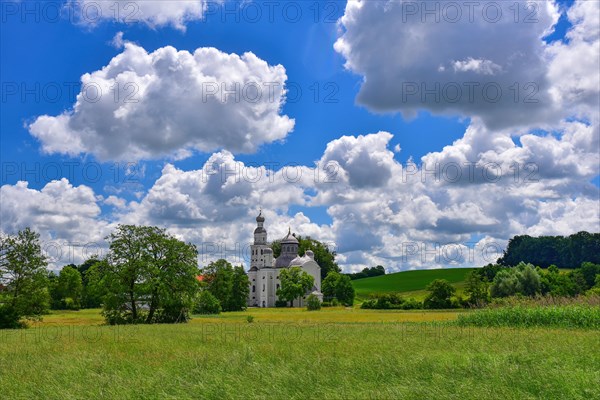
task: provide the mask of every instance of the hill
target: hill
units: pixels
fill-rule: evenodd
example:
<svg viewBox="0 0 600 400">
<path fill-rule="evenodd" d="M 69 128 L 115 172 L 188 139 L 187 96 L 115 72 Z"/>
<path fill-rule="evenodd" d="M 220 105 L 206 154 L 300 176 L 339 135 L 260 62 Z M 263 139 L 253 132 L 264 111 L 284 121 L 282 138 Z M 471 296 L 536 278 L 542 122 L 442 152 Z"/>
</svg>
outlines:
<svg viewBox="0 0 600 400">
<path fill-rule="evenodd" d="M 457 287 L 460 292 L 464 284 L 465 276 L 474 268 L 455 268 L 451 269 L 440 269 L 422 270 L 406 271 L 368 278 L 353 280 L 352 283 L 356 291 L 356 297 L 359 302 L 367 298 L 372 294 L 390 292 L 406 293 L 407 296 L 411 296 L 417 298 L 422 298 L 425 294 L 425 287 L 432 281 L 436 279 L 445 279 Z"/>
</svg>

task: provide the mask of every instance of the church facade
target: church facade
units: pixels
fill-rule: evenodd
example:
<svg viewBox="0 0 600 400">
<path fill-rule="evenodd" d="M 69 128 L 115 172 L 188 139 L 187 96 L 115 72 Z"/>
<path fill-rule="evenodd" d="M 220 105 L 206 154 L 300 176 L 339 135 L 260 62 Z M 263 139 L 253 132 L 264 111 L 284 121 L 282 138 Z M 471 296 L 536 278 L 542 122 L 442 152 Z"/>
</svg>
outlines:
<svg viewBox="0 0 600 400">
<path fill-rule="evenodd" d="M 247 304 L 252 307 L 274 307 L 278 299 L 277 291 L 280 287 L 279 273 L 285 268 L 296 266 L 311 275 L 314 279 L 313 288 L 307 292 L 303 298 L 294 301 L 293 306 L 304 306 L 306 297 L 310 294 L 314 294 L 322 301 L 323 297 L 321 291 L 321 269 L 314 259 L 314 253 L 308 249 L 303 257 L 299 257 L 298 252 L 299 243 L 289 230 L 287 235 L 281 241 L 281 253 L 279 257 L 274 257 L 272 248 L 267 241 L 267 232 L 264 226 L 265 219 L 260 212 L 256 219 L 257 225 L 254 231 L 254 242 L 251 246 L 251 261 L 248 276 L 250 283 L 250 289 Z"/>
</svg>

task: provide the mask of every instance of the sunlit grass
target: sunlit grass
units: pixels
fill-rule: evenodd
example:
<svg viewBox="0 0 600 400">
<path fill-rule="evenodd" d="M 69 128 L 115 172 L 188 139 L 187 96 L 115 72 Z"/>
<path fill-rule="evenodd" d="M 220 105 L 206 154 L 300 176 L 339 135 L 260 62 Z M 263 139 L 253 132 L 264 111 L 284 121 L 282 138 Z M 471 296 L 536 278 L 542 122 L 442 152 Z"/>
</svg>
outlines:
<svg viewBox="0 0 600 400">
<path fill-rule="evenodd" d="M 413 297 L 418 300 L 423 300 L 427 293 L 425 289 L 428 284 L 435 279 L 446 279 L 458 289 L 458 294 L 463 292 L 465 276 L 473 269 L 469 268 L 456 268 L 452 269 L 439 269 L 427 270 L 407 271 L 351 281 L 356 291 L 356 298 L 359 303 L 366 299 L 371 295 L 377 293 L 387 293 L 392 292 L 401 293 L 403 297 Z"/>
<path fill-rule="evenodd" d="M 431 399 L 600 399 L 600 332 L 596 330 L 458 327 L 453 322 L 460 312 L 412 312 L 334 308 L 311 312 L 300 309 L 252 309 L 245 312 L 222 314 L 216 317 L 196 317 L 189 324 L 167 325 L 104 326 L 97 310 L 54 313 L 30 329 L 0 332 L 0 397 L 10 399 L 135 399 L 190 398 L 223 399 Z M 246 321 L 247 314 L 256 317 L 251 324 Z"/>
</svg>

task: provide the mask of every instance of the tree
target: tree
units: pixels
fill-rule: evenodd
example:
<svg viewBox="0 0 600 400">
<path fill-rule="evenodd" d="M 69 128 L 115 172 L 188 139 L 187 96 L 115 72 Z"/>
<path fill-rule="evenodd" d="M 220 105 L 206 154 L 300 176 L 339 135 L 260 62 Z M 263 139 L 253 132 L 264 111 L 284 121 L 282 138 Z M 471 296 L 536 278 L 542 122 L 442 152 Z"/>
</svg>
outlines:
<svg viewBox="0 0 600 400">
<path fill-rule="evenodd" d="M 533 237 L 526 235 L 516 236 L 510 239 L 506 250 L 503 256 L 497 262 L 506 266 L 515 266 L 521 261 L 539 266 L 543 268 L 547 268 L 551 265 L 555 265 L 559 268 L 571 268 L 579 266 L 585 262 L 600 264 L 600 233 L 590 233 L 582 231 L 568 237 L 558 236 L 549 236 Z"/>
<path fill-rule="evenodd" d="M 51 282 L 50 289 L 52 300 L 52 306 L 56 309 L 70 309 L 77 310 L 81 307 L 81 303 L 83 288 L 81 275 L 75 265 L 70 264 L 63 267 L 58 276 L 51 276 Z"/>
<path fill-rule="evenodd" d="M 520 292 L 521 289 L 519 280 L 515 274 L 511 270 L 503 269 L 497 273 L 490 287 L 490 293 L 492 297 L 507 297 L 512 296 Z"/>
<path fill-rule="evenodd" d="M 451 298 L 454 294 L 456 290 L 447 280 L 443 279 L 434 279 L 426 288 L 430 293 L 426 297 L 424 301 L 424 307 L 428 309 L 440 309 L 451 308 L 452 306 Z"/>
<path fill-rule="evenodd" d="M 539 293 L 540 293 L 541 286 L 540 277 L 533 265 L 529 264 L 520 263 L 517 268 L 517 276 L 519 280 L 520 286 L 520 292 L 525 295 L 532 297 Z"/>
<path fill-rule="evenodd" d="M 330 271 L 322 282 L 322 291 L 325 301 L 331 301 L 335 298 L 336 294 L 336 288 L 337 284 L 340 274 L 334 271 Z"/>
<path fill-rule="evenodd" d="M 82 279 L 82 298 L 81 302 L 83 308 L 96 308 L 101 307 L 102 299 L 102 294 L 98 287 L 90 285 L 90 271 L 94 265 L 100 262 L 98 255 L 94 255 L 81 264 L 77 266 L 77 270 L 80 272 Z"/>
<path fill-rule="evenodd" d="M 120 225 L 109 237 L 109 252 L 105 259 L 90 268 L 90 280 L 103 294 L 103 314 L 110 324 L 131 322 L 135 323 L 172 322 L 186 322 L 198 287 L 196 277 L 198 272 L 197 263 L 197 251 L 194 245 L 183 242 L 169 235 L 162 229 L 155 227 L 128 225 Z"/>
<path fill-rule="evenodd" d="M 249 295 L 250 291 L 250 283 L 249 279 L 242 266 L 238 266 L 233 268 L 232 281 L 232 290 L 230 300 L 229 309 L 233 311 L 238 311 L 245 310 L 247 306 L 247 299 Z"/>
<path fill-rule="evenodd" d="M 486 280 L 478 270 L 473 270 L 467 274 L 466 281 L 466 285 L 465 292 L 469 297 L 469 304 L 477 306 L 481 306 L 485 304 L 489 301 L 488 284 Z"/>
<path fill-rule="evenodd" d="M 349 275 L 338 273 L 334 271 L 330 271 L 329 273 L 323 281 L 322 286 L 322 290 L 325 300 L 329 301 L 336 299 L 341 303 L 347 306 L 353 305 L 355 295 L 355 291 Z"/>
<path fill-rule="evenodd" d="M 201 290 L 198 295 L 195 304 L 194 308 L 194 312 L 198 314 L 219 314 L 221 311 L 221 305 L 219 301 L 210 291 L 206 290 Z"/>
<path fill-rule="evenodd" d="M 277 291 L 277 296 L 282 300 L 290 302 L 290 307 L 293 307 L 293 301 L 301 297 L 306 294 L 306 292 L 312 288 L 314 284 L 314 278 L 299 267 L 283 268 L 279 275 L 281 286 Z"/>
<path fill-rule="evenodd" d="M 42 253 L 38 234 L 28 228 L 14 235 L 0 236 L 0 283 L 4 288 L 0 293 L 0 328 L 16 328 L 24 325 L 19 321 L 23 318 L 33 319 L 41 317 L 49 309 L 50 296 L 47 288 L 48 282 L 46 266 L 47 262 L 45 257 Z"/>
<path fill-rule="evenodd" d="M 234 267 L 224 259 L 221 259 L 211 263 L 206 267 L 202 271 L 206 288 L 209 291 L 219 300 L 223 311 L 240 311 L 246 308 L 250 282 L 242 266 Z"/>
</svg>

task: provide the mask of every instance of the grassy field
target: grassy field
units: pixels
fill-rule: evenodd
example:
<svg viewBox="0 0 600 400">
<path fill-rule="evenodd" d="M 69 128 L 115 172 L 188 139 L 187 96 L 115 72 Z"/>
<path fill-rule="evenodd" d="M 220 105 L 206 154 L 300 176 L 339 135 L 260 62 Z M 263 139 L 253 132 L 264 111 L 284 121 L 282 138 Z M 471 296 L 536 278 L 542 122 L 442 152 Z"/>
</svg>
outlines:
<svg viewBox="0 0 600 400">
<path fill-rule="evenodd" d="M 8 399 L 111 399 L 205 398 L 210 399 L 424 399 L 585 399 L 600 398 L 600 331 L 594 330 L 561 329 L 460 327 L 454 324 L 459 312 L 389 311 L 335 308 L 314 312 L 297 309 L 252 309 L 245 312 L 223 314 L 217 317 L 198 317 L 183 325 L 103 326 L 97 310 L 55 313 L 27 330 L 0 331 L 0 397 Z M 254 323 L 247 323 L 248 314 L 254 317 Z"/>
<path fill-rule="evenodd" d="M 368 298 L 372 293 L 397 292 L 402 293 L 407 297 L 413 297 L 422 301 L 426 293 L 425 288 L 429 283 L 435 279 L 446 279 L 458 289 L 457 293 L 461 293 L 467 273 L 471 271 L 471 268 L 457 268 L 455 269 L 440 269 L 428 270 L 408 271 L 355 280 L 352 283 L 356 291 L 356 297 L 358 302 Z"/>
</svg>

